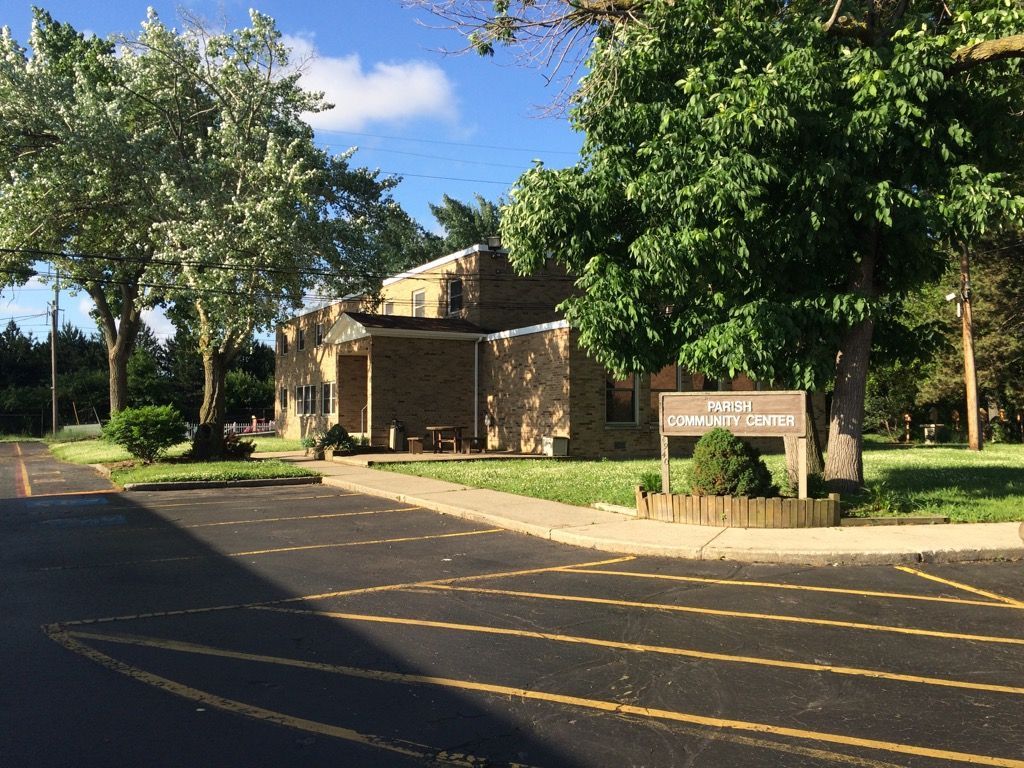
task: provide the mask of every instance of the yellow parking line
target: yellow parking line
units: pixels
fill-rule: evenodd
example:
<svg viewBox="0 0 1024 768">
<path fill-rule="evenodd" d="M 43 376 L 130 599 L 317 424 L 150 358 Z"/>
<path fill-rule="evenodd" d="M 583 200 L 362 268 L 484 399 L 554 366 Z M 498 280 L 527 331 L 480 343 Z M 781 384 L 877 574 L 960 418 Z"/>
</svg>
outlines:
<svg viewBox="0 0 1024 768">
<path fill-rule="evenodd" d="M 1020 608 L 1024 608 L 1024 602 L 962 583 L 946 579 L 905 566 L 895 566 L 895 569 L 908 573 L 933 581 L 976 594 L 987 597 L 1010 607 Z"/>
<path fill-rule="evenodd" d="M 81 566 L 52 566 L 39 569 L 43 571 L 64 570 L 80 568 L 103 567 L 183 562 L 222 557 L 229 558 L 256 556 L 292 552 L 371 545 L 400 543 L 480 535 L 504 532 L 503 528 L 495 528 L 473 531 L 386 539 L 366 540 L 351 542 L 316 544 L 228 553 L 180 556 L 132 561 L 123 561 Z"/>
<path fill-rule="evenodd" d="M 666 604 L 626 601 L 600 598 L 467 587 L 437 584 L 424 584 L 421 588 L 430 589 L 458 591 L 526 598 L 607 605 L 728 617 L 808 624 L 922 636 L 993 643 L 1024 645 L 1024 638 L 999 637 L 957 633 L 929 630 L 794 616 L 744 612 Z"/>
<path fill-rule="evenodd" d="M 237 714 L 319 735 L 332 737 L 424 760 L 429 764 L 474 767 L 482 764 L 480 758 L 464 753 L 450 752 L 414 742 L 361 733 L 352 729 L 289 715 L 194 688 L 115 659 L 91 647 L 79 642 L 67 633 L 48 629 L 47 634 L 65 648 L 88 658 L 107 668 L 142 682 L 201 704 Z M 510 768 L 527 768 L 519 764 L 510 764 Z"/>
<path fill-rule="evenodd" d="M 896 673 L 869 669 L 715 653 L 682 648 L 606 640 L 595 638 L 527 630 L 426 620 L 330 611 L 307 610 L 269 606 L 253 606 L 255 610 L 341 619 L 351 621 L 400 625 L 528 638 L 630 651 L 654 653 L 698 659 L 818 672 L 973 690 L 1024 695 L 1024 687 L 1007 686 Z"/>
<path fill-rule="evenodd" d="M 1009 600 L 1009 604 L 958 598 L 842 588 L 787 584 L 783 583 L 721 579 L 607 570 L 579 568 L 572 571 L 580 573 L 652 579 L 727 586 L 735 586 L 816 592 L 892 599 L 900 599 L 1002 608 L 1024 608 L 1024 604 Z"/>
<path fill-rule="evenodd" d="M 32 489 L 26 465 L 22 456 L 22 451 L 19 443 L 15 443 L 16 451 L 18 456 L 18 460 L 21 483 L 21 489 L 24 497 L 32 497 Z"/>
<path fill-rule="evenodd" d="M 32 498 L 39 499 L 44 499 L 54 497 L 83 496 L 91 495 L 114 494 L 119 492 L 111 488 L 103 490 L 77 491 L 53 492 L 55 493 L 35 494 Z"/>
<path fill-rule="evenodd" d="M 586 698 L 466 680 L 352 667 L 290 658 L 247 653 L 177 641 L 128 636 L 113 636 L 77 631 L 67 633 L 69 639 L 91 639 L 105 642 L 118 643 L 324 672 L 373 681 L 413 685 L 426 685 L 564 705 L 621 715 L 631 715 L 648 719 L 684 723 L 717 729 L 775 735 L 790 738 L 971 764 L 1009 768 L 1024 768 L 1024 760 L 940 749 L 923 746 L 773 725 L 766 723 L 720 718 L 678 711 L 644 707 L 614 701 Z M 83 645 L 83 648 L 113 662 L 115 669 L 128 666 Z M 151 684 L 160 685 L 166 680 L 152 675 L 155 679 Z M 144 675 L 150 674 L 134 668 L 128 668 Z"/>
<path fill-rule="evenodd" d="M 264 523 L 338 518 L 370 515 L 386 513 L 409 512 L 424 509 L 420 507 L 411 507 L 407 507 L 365 511 L 296 516 L 290 516 L 271 518 L 239 520 L 201 523 L 178 526 L 185 529 L 190 529 L 234 525 L 243 525 Z"/>
<path fill-rule="evenodd" d="M 425 581 L 400 583 L 306 595 L 267 601 L 258 601 L 164 611 L 140 613 L 75 620 L 60 622 L 60 627 L 79 626 L 154 618 L 162 618 L 256 607 L 270 605 L 276 605 L 385 591 L 395 591 L 424 586 L 436 583 L 460 583 L 468 581 L 505 578 L 516 576 L 563 570 L 568 568 L 605 565 L 618 563 L 635 559 L 632 555 L 604 560 L 558 566 L 553 566 L 502 572 L 493 572 Z"/>
<path fill-rule="evenodd" d="M 293 501 L 314 499 L 347 497 L 359 495 L 355 493 L 341 493 L 339 494 L 325 494 L 294 496 L 289 496 L 287 500 L 289 504 Z M 186 506 L 197 506 L 197 501 L 152 504 L 144 504 L 145 509 L 155 509 L 170 508 Z M 217 500 L 203 500 L 201 503 L 203 507 L 214 505 L 229 504 L 233 504 L 237 505 L 247 503 L 236 498 L 235 499 Z M 253 508 L 259 509 L 262 504 L 256 504 L 254 499 L 250 499 L 249 502 L 254 504 Z M 261 503 L 265 506 L 266 502 L 261 499 Z M 280 501 L 280 499 L 273 499 L 273 501 Z"/>
</svg>

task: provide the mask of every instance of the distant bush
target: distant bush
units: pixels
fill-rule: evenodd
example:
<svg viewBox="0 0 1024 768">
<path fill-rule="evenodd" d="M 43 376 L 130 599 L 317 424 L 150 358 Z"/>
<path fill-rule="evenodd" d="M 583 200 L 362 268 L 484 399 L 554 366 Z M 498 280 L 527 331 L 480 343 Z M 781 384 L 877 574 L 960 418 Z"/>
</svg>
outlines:
<svg viewBox="0 0 1024 768">
<path fill-rule="evenodd" d="M 256 448 L 255 442 L 250 439 L 242 439 L 236 434 L 232 433 L 225 435 L 223 454 L 223 459 L 249 459 Z"/>
<path fill-rule="evenodd" d="M 130 454 L 146 463 L 152 463 L 170 447 L 184 440 L 186 432 L 186 425 L 180 413 L 172 406 L 145 406 L 125 409 L 113 415 L 103 429 L 104 438 L 125 448 Z"/>
<path fill-rule="evenodd" d="M 724 429 L 714 429 L 704 435 L 696 444 L 689 472 L 691 493 L 702 495 L 721 495 L 762 496 L 775 495 L 776 490 L 772 485 L 770 472 L 757 451 Z"/>
</svg>

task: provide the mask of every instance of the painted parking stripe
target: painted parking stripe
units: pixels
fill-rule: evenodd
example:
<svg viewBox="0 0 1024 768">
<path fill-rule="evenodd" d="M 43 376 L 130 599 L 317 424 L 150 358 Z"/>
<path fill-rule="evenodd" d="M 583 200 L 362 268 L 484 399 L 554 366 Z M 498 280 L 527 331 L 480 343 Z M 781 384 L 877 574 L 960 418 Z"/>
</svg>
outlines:
<svg viewBox="0 0 1024 768">
<path fill-rule="evenodd" d="M 974 600 L 936 596 L 853 589 L 754 581 L 734 580 L 622 571 L 595 569 L 573 569 L 579 573 L 694 583 L 722 586 L 733 586 L 803 591 L 892 599 L 899 599 L 1001 608 L 1024 608 L 1024 604 L 1003 598 L 1001 602 Z M 987 596 L 996 597 L 990 593 L 978 592 Z"/>
<path fill-rule="evenodd" d="M 236 525 L 244 525 L 266 523 L 340 518 L 371 515 L 386 513 L 396 513 L 417 511 L 424 509 L 421 507 L 407 507 L 352 512 L 322 514 L 239 520 L 200 523 L 176 526 L 185 529 L 189 529 Z M 164 526 L 153 526 L 158 529 Z"/>
<path fill-rule="evenodd" d="M 32 489 L 27 469 L 25 464 L 21 447 L 19 443 L 15 443 L 16 452 L 18 457 L 18 472 L 16 476 L 16 485 L 15 492 L 18 497 L 32 497 Z"/>
<path fill-rule="evenodd" d="M 1010 607 L 1019 608 L 1024 608 L 1024 602 L 1005 596 L 958 582 L 946 579 L 912 568 L 905 566 L 895 566 L 896 569 L 919 577 L 966 591 L 984 596 L 1000 602 Z"/>
<path fill-rule="evenodd" d="M 639 652 L 654 653 L 698 659 L 827 673 L 990 692 L 1024 695 L 1024 687 L 1007 686 L 896 673 L 869 669 L 715 653 L 683 648 L 625 642 L 528 630 L 385 616 L 299 609 L 270 606 L 254 606 L 254 610 L 340 619 L 349 621 L 400 625 L 537 639 Z"/>
<path fill-rule="evenodd" d="M 248 653 L 177 641 L 134 636 L 114 636 L 82 631 L 66 632 L 69 640 L 84 639 L 145 647 L 310 670 L 387 683 L 433 686 L 564 705 L 621 715 L 631 715 L 647 719 L 683 723 L 715 729 L 775 735 L 800 740 L 818 742 L 977 765 L 994 766 L 1001 768 L 1024 768 L 1024 760 L 948 750 L 916 745 L 780 726 L 767 723 L 719 718 L 692 713 L 633 705 L 621 702 L 579 697 L 555 693 L 466 680 L 353 667 L 290 658 Z M 116 666 L 122 664 L 109 657 Z"/>
<path fill-rule="evenodd" d="M 130 565 L 159 564 L 221 558 L 233 558 L 326 549 L 331 549 L 372 545 L 401 543 L 501 533 L 506 531 L 502 528 L 487 529 L 463 532 L 359 541 L 305 545 L 229 553 L 179 556 L 130 561 L 120 561 L 88 565 L 52 566 L 38 569 L 42 571 L 72 570 L 94 568 L 103 568 Z"/>
<path fill-rule="evenodd" d="M 252 509 L 259 509 L 268 503 L 285 501 L 289 503 L 299 500 L 334 498 L 341 498 L 362 495 L 355 493 L 326 494 L 290 496 L 284 498 L 272 497 L 265 499 L 260 496 L 249 499 L 224 499 L 202 500 L 198 502 L 194 500 L 179 502 L 157 503 L 150 503 L 143 505 L 148 509 L 157 509 L 187 506 L 195 506 L 200 503 L 203 507 L 214 505 L 230 504 L 239 505 L 253 504 Z"/>
<path fill-rule="evenodd" d="M 111 670 L 200 704 L 252 718 L 320 735 L 327 736 L 423 760 L 432 765 L 478 767 L 487 763 L 477 757 L 465 753 L 451 752 L 405 740 L 385 738 L 326 723 L 305 719 L 213 694 L 146 671 L 115 659 L 79 641 L 66 632 L 47 632 L 50 637 L 65 648 L 88 658 Z M 529 768 L 519 763 L 510 763 L 507 768 Z"/>
<path fill-rule="evenodd" d="M 623 556 L 604 560 L 501 572 L 493 572 L 425 581 L 400 583 L 298 596 L 268 601 L 259 601 L 163 611 L 130 614 L 65 621 L 58 624 L 62 627 L 81 626 L 145 619 L 171 617 L 204 613 L 251 608 L 259 606 L 284 604 L 384 591 L 395 591 L 423 586 L 435 583 L 459 583 L 478 580 L 497 579 L 555 571 L 576 567 L 584 567 L 618 563 L 633 560 L 634 556 Z"/>
<path fill-rule="evenodd" d="M 987 636 L 902 627 L 776 614 L 767 614 L 655 603 L 627 601 L 602 598 L 481 588 L 438 584 L 424 584 L 421 588 L 428 589 L 469 592 L 532 599 L 538 599 L 606 605 L 737 618 L 796 623 L 941 638 L 1003 644 L 1024 645 L 1024 638 Z"/>
</svg>

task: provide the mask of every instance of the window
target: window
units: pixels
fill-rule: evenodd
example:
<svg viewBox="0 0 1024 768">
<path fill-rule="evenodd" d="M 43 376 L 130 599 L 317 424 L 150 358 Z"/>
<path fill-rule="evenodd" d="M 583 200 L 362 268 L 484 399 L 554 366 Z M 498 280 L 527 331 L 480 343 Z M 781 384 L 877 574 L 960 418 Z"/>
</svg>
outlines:
<svg viewBox="0 0 1024 768">
<path fill-rule="evenodd" d="M 336 382 L 322 383 L 322 395 L 321 399 L 323 415 L 334 415 L 336 408 Z"/>
<path fill-rule="evenodd" d="M 279 354 L 284 355 L 288 353 L 288 337 L 285 331 L 281 330 L 278 334 L 278 344 Z"/>
<path fill-rule="evenodd" d="M 610 376 L 606 377 L 606 424 L 637 424 L 637 398 L 636 393 L 637 377 L 631 374 L 626 379 L 615 379 Z"/>
<path fill-rule="evenodd" d="M 324 327 L 322 323 L 318 323 L 315 327 L 315 346 L 322 346 L 324 334 L 323 329 Z"/>
<path fill-rule="evenodd" d="M 301 351 L 305 349 L 305 333 L 304 329 L 297 329 L 297 349 Z"/>
<path fill-rule="evenodd" d="M 463 287 L 461 279 L 457 278 L 449 280 L 447 285 L 448 303 L 448 314 L 450 315 L 459 313 L 463 307 Z"/>
<path fill-rule="evenodd" d="M 412 301 L 413 317 L 426 317 L 425 290 L 419 290 L 412 293 Z"/>
<path fill-rule="evenodd" d="M 384 302 L 383 315 L 394 315 L 395 306 L 394 302 Z"/>
<path fill-rule="evenodd" d="M 296 415 L 312 415 L 316 413 L 316 385 L 296 386 L 295 397 Z"/>
<path fill-rule="evenodd" d="M 659 397 L 662 392 L 685 391 L 693 391 L 692 375 L 675 365 L 666 367 L 650 376 L 650 421 L 658 422 L 660 418 L 660 406 Z"/>
<path fill-rule="evenodd" d="M 284 414 L 286 413 L 288 405 L 288 391 L 286 387 L 281 387 L 279 393 L 279 404 L 281 413 Z"/>
</svg>

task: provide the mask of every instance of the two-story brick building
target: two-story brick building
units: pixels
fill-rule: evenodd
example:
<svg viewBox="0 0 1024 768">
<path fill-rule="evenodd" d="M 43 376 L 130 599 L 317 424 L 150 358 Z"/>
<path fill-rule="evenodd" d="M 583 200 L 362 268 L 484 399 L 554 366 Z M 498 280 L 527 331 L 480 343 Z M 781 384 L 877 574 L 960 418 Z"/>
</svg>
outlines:
<svg viewBox="0 0 1024 768">
<path fill-rule="evenodd" d="M 704 388 L 704 377 L 669 367 L 656 374 L 617 380 L 589 357 L 555 307 L 573 291 L 573 280 L 552 262 L 540 273 L 525 278 L 514 274 L 505 252 L 478 245 L 433 261 L 384 281 L 378 303 L 372 307 L 365 297 L 350 297 L 292 318 L 278 328 L 277 400 L 276 421 L 283 436 L 300 437 L 340 422 L 350 433 L 367 435 L 373 445 L 386 446 L 392 420 L 404 422 L 408 436 L 422 436 L 428 425 L 460 425 L 465 436 L 479 436 L 488 449 L 532 453 L 541 451 L 544 437 L 567 438 L 570 456 L 656 455 L 659 449 L 657 400 L 659 392 Z M 731 389 L 753 389 L 749 379 L 732 381 Z"/>
</svg>

